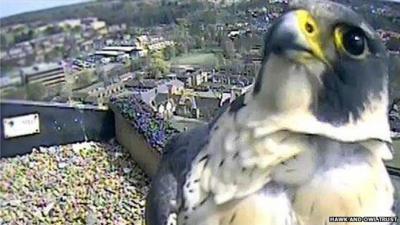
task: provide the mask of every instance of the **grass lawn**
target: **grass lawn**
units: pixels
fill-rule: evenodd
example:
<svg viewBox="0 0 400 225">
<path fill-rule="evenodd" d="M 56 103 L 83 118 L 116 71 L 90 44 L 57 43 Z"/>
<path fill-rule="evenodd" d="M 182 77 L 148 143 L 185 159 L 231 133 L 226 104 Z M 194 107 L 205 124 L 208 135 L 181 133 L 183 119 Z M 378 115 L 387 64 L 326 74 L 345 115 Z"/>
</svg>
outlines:
<svg viewBox="0 0 400 225">
<path fill-rule="evenodd" d="M 195 65 L 214 65 L 216 64 L 218 59 L 217 58 L 215 54 L 211 53 L 187 53 L 189 54 L 184 54 L 180 56 L 173 58 L 172 58 L 170 62 L 173 64 Z"/>
<path fill-rule="evenodd" d="M 387 163 L 388 165 L 393 166 L 399 168 L 400 168 L 400 140 L 395 140 L 397 141 L 393 141 L 394 147 L 394 156 L 393 160 Z"/>
</svg>

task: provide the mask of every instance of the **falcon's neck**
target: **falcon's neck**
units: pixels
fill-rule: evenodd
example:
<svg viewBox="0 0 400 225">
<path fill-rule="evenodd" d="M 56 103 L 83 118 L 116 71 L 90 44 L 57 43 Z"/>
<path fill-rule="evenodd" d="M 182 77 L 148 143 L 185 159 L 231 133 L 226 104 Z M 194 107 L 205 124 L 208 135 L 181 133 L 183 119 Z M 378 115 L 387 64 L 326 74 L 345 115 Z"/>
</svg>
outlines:
<svg viewBox="0 0 400 225">
<path fill-rule="evenodd" d="M 317 110 L 329 103 L 329 99 L 319 98 L 318 94 L 324 87 L 321 86 L 321 75 L 326 68 L 321 62 L 310 62 L 307 67 L 289 62 L 287 59 L 272 54 L 268 56 L 268 61 L 263 63 L 253 89 L 250 93 L 246 94 L 244 102 L 234 103 L 234 110 L 229 110 L 230 114 L 234 115 L 235 121 L 239 126 L 249 127 L 253 127 L 261 132 L 268 133 L 281 130 L 287 130 L 300 133 L 313 134 L 324 136 L 343 142 L 356 142 L 373 139 L 391 143 L 390 130 L 387 114 L 388 96 L 386 83 L 380 94 L 370 94 L 370 96 L 366 96 L 361 105 L 357 106 L 357 116 L 344 105 L 340 105 L 341 101 L 333 101 L 334 107 L 326 107 L 325 110 Z M 328 114 L 335 110 L 340 110 L 340 114 L 347 118 L 345 122 L 339 121 L 326 120 Z"/>
<path fill-rule="evenodd" d="M 292 103 L 289 95 L 286 104 L 305 104 L 283 110 L 277 110 L 276 107 L 271 109 L 264 106 L 269 104 L 267 103 L 263 104 L 260 100 L 254 97 L 251 93 L 247 93 L 242 99 L 237 99 L 226 113 L 233 116 L 233 123 L 235 123 L 240 127 L 252 127 L 256 131 L 264 134 L 271 133 L 282 130 L 286 130 L 301 133 L 320 135 L 340 141 L 347 142 L 357 142 L 371 140 L 378 140 L 391 143 L 390 133 L 390 129 L 387 116 L 387 109 L 382 101 L 388 101 L 383 97 L 380 99 L 371 99 L 371 104 L 366 107 L 361 117 L 355 121 L 351 119 L 348 123 L 338 126 L 318 120 L 311 110 L 307 102 L 299 103 Z M 297 93 L 300 95 L 303 93 Z"/>
</svg>

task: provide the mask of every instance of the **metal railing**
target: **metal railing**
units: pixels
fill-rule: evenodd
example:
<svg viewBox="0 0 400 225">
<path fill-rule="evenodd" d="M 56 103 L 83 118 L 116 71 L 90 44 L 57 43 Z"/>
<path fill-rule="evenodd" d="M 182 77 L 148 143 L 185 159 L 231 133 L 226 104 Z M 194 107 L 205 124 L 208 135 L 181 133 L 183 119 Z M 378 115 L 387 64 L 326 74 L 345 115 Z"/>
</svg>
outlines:
<svg viewBox="0 0 400 225">
<path fill-rule="evenodd" d="M 23 154 L 30 153 L 34 147 L 43 146 L 61 145 L 71 143 L 90 140 L 95 141 L 104 141 L 115 137 L 114 122 L 114 117 L 112 111 L 94 106 L 84 105 L 76 105 L 57 103 L 36 102 L 28 101 L 16 101 L 0 100 L 0 134 L 1 138 L 0 151 L 0 157 L 10 157 Z M 31 121 L 26 121 L 26 125 L 22 124 L 22 128 L 13 123 L 18 121 L 23 115 L 37 115 L 36 125 L 28 123 Z M 6 134 L 5 126 L 10 130 L 14 129 L 14 135 L 10 135 Z M 29 132 L 30 126 L 37 126 L 34 132 Z M 4 124 L 6 122 L 11 124 Z"/>
</svg>

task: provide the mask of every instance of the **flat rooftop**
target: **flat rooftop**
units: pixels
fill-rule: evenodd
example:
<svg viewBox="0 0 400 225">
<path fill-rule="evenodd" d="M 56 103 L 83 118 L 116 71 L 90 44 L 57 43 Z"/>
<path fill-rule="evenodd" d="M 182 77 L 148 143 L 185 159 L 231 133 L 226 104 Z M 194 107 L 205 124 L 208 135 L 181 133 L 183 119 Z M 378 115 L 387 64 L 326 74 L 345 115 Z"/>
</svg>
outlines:
<svg viewBox="0 0 400 225">
<path fill-rule="evenodd" d="M 114 56 L 118 56 L 123 54 L 123 52 L 118 51 L 114 51 L 110 50 L 110 51 L 103 50 L 101 51 L 97 51 L 96 50 L 95 55 L 101 55 Z"/>
<path fill-rule="evenodd" d="M 104 51 L 117 51 L 130 52 L 134 50 L 136 50 L 138 49 L 134 46 L 107 46 L 102 49 Z"/>
<path fill-rule="evenodd" d="M 21 70 L 23 73 L 28 75 L 33 74 L 39 73 L 52 70 L 56 70 L 57 69 L 62 70 L 62 65 L 59 63 L 55 62 L 52 62 L 48 63 L 43 63 L 33 66 L 21 68 Z"/>
</svg>

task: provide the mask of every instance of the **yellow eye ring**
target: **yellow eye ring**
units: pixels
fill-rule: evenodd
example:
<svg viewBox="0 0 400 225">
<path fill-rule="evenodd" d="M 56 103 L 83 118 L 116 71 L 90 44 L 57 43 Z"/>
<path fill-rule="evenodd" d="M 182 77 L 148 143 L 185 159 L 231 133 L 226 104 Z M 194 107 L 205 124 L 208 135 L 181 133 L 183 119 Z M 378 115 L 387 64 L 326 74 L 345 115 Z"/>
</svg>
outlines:
<svg viewBox="0 0 400 225">
<path fill-rule="evenodd" d="M 353 58 L 364 58 L 366 54 L 367 46 L 367 40 L 365 34 L 361 28 L 350 26 L 339 26 L 335 28 L 334 33 L 334 40 L 336 47 L 340 52 L 344 53 Z"/>
<path fill-rule="evenodd" d="M 336 47 L 336 48 L 342 50 L 340 51 L 344 51 L 343 42 L 343 27 L 336 27 L 334 31 L 334 39 Z"/>
</svg>

